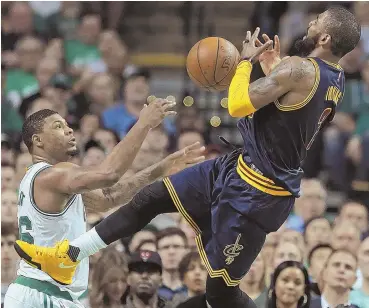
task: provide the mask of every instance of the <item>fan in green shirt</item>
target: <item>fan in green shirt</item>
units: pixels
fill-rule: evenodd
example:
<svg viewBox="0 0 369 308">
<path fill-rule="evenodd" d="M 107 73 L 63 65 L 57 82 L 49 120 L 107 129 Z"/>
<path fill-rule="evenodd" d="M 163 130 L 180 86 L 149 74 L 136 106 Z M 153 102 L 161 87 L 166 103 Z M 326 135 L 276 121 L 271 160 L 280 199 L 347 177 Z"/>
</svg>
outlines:
<svg viewBox="0 0 369 308">
<path fill-rule="evenodd" d="M 25 37 L 17 42 L 15 50 L 19 60 L 19 68 L 11 69 L 6 72 L 6 80 L 5 93 L 6 97 L 11 103 L 13 107 L 18 108 L 23 98 L 30 96 L 39 91 L 39 87 L 38 82 L 35 76 L 35 70 L 42 56 L 44 47 L 42 42 L 35 37 Z"/>
<path fill-rule="evenodd" d="M 64 45 L 66 62 L 72 67 L 71 71 L 75 76 L 80 74 L 84 68 L 88 68 L 94 72 L 103 72 L 107 69 L 101 58 L 100 52 L 98 48 L 98 41 L 101 30 L 101 19 L 99 15 L 90 13 L 81 18 L 81 22 L 78 28 L 78 38 L 75 40 L 67 40 Z"/>
</svg>

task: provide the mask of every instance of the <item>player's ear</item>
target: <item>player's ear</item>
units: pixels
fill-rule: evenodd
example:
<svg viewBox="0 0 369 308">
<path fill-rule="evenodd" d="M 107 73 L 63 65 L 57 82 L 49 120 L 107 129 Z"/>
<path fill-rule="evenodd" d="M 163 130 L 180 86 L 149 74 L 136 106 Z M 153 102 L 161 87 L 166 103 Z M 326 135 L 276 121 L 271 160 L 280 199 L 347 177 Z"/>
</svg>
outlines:
<svg viewBox="0 0 369 308">
<path fill-rule="evenodd" d="M 325 34 L 321 35 L 321 36 L 319 40 L 320 45 L 324 46 L 326 48 L 330 48 L 331 44 L 331 36 L 328 34 Z"/>
<path fill-rule="evenodd" d="M 36 134 L 32 135 L 32 144 L 37 147 L 42 147 L 43 143 L 40 135 Z"/>
</svg>

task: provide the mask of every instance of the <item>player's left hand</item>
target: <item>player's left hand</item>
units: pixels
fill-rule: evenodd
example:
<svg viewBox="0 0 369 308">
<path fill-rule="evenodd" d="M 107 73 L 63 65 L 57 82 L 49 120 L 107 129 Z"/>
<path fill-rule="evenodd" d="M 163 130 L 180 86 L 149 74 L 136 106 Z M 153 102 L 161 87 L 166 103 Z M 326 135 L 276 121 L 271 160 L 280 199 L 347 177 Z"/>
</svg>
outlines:
<svg viewBox="0 0 369 308">
<path fill-rule="evenodd" d="M 163 171 L 164 176 L 169 176 L 174 174 L 186 168 L 194 165 L 205 160 L 204 152 L 206 147 L 202 146 L 197 142 L 193 144 L 166 157 L 161 163 L 163 164 L 164 172 Z"/>
<path fill-rule="evenodd" d="M 247 31 L 246 37 L 244 41 L 243 42 L 243 49 L 241 53 L 241 59 L 247 59 L 252 63 L 257 61 L 260 54 L 262 53 L 271 46 L 272 46 L 273 42 L 274 41 L 267 41 L 263 44 L 260 46 L 256 46 L 256 41 L 258 37 L 260 30 L 258 26 L 254 32 L 251 36 L 251 31 Z"/>
</svg>

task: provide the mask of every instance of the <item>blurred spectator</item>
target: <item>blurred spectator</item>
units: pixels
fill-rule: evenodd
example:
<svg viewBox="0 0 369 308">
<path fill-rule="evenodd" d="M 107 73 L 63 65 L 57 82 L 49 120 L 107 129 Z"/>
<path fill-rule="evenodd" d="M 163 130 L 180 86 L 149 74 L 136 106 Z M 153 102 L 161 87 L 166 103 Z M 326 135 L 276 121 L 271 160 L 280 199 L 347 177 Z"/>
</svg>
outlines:
<svg viewBox="0 0 369 308">
<path fill-rule="evenodd" d="M 159 295 L 167 300 L 171 300 L 175 295 L 183 293 L 186 294 L 187 290 L 180 277 L 179 268 L 179 264 L 185 254 L 186 254 L 188 245 L 185 233 L 180 229 L 172 227 L 174 228 L 166 228 L 157 233 L 157 247 L 163 264 L 162 285 L 159 290 Z"/>
<path fill-rule="evenodd" d="M 334 250 L 343 249 L 349 250 L 349 251 L 356 256 L 358 249 L 360 245 L 360 240 L 361 236 L 360 231 L 357 226 L 348 221 L 341 221 L 334 226 L 332 232 L 331 244 Z"/>
<path fill-rule="evenodd" d="M 319 217 L 314 217 L 307 221 L 305 225 L 304 238 L 306 246 L 305 253 L 309 254 L 312 248 L 319 244 L 326 244 L 330 243 L 332 230 L 330 223 L 326 218 L 322 216 L 317 216 Z"/>
<path fill-rule="evenodd" d="M 33 101 L 27 110 L 25 118 L 29 117 L 32 114 L 43 109 L 49 109 L 55 111 L 55 107 L 51 101 L 45 98 L 41 97 Z"/>
<path fill-rule="evenodd" d="M 134 69 L 126 71 L 123 89 L 122 91 L 123 99 L 122 103 L 107 109 L 102 116 L 104 126 L 116 132 L 121 138 L 124 137 L 137 120 L 140 112 L 147 102 L 147 98 L 150 90 L 149 84 L 150 74 L 146 69 Z M 166 118 L 163 123 L 163 127 L 168 134 L 175 134 L 175 129 L 174 125 L 170 119 Z"/>
<path fill-rule="evenodd" d="M 116 103 L 117 91 L 117 86 L 114 81 L 113 77 L 109 74 L 105 73 L 98 73 L 92 78 L 87 88 L 87 92 L 90 103 L 89 110 L 94 114 L 100 116 L 103 112 L 103 111 L 112 106 Z"/>
<path fill-rule="evenodd" d="M 19 258 L 13 247 L 16 239 L 17 239 L 17 230 L 14 225 L 15 224 L 10 224 L 2 220 L 1 225 L 1 304 L 3 305 L 5 294 L 9 286 L 14 280 L 16 277 L 16 273 L 17 263 L 19 260 Z"/>
<path fill-rule="evenodd" d="M 254 302 L 257 308 L 264 308 L 267 301 L 267 289 L 265 283 L 265 263 L 260 253 L 252 264 L 248 272 L 242 279 L 240 283 L 240 289 L 248 295 Z"/>
<path fill-rule="evenodd" d="M 294 261 L 301 262 L 303 261 L 303 257 L 302 252 L 299 247 L 291 242 L 283 242 L 278 245 L 275 251 L 273 265 L 275 270 L 282 262 L 287 261 Z"/>
<path fill-rule="evenodd" d="M 369 308 L 369 237 L 365 238 L 363 241 L 359 249 L 358 254 L 358 261 L 359 267 L 363 277 L 362 286 L 361 288 L 354 290 L 350 292 L 350 301 L 354 304 L 361 308 Z"/>
<path fill-rule="evenodd" d="M 16 109 L 20 106 L 22 99 L 32 95 L 39 91 L 39 85 L 35 75 L 38 64 L 42 57 L 44 45 L 37 37 L 28 36 L 21 39 L 16 43 L 15 50 L 19 63 L 19 68 L 9 69 L 6 74 L 6 82 L 5 93 L 7 98 Z"/>
<path fill-rule="evenodd" d="M 79 136 L 79 137 L 77 141 L 79 142 L 81 147 L 84 147 L 88 141 L 90 141 L 93 137 L 94 133 L 99 129 L 99 119 L 97 115 L 87 113 L 81 118 L 79 128 L 80 126 L 79 132 L 78 130 Z"/>
<path fill-rule="evenodd" d="M 127 277 L 128 273 L 126 261 L 122 254 L 113 248 L 108 248 L 103 251 L 99 260 L 94 267 L 91 276 L 91 282 L 89 298 L 90 306 L 92 308 L 100 308 L 121 307 L 124 303 L 124 296 L 127 289 Z"/>
<path fill-rule="evenodd" d="M 319 280 L 322 270 L 323 270 L 326 263 L 333 250 L 333 248 L 328 244 L 318 244 L 312 248 L 308 256 L 307 265 L 308 263 L 308 271 L 312 282 L 316 282 Z"/>
<path fill-rule="evenodd" d="M 99 36 L 101 31 L 101 18 L 98 13 L 91 12 L 87 12 L 81 17 L 81 21 L 78 27 L 78 38 L 73 40 L 66 40 L 64 44 L 65 54 L 65 59 L 70 68 L 69 72 L 72 76 L 76 77 L 81 75 L 85 69 L 88 69 L 95 73 L 106 72 L 106 66 L 102 60 L 100 52 L 97 45 L 98 45 Z"/>
<path fill-rule="evenodd" d="M 200 142 L 201 145 L 204 145 L 205 143 L 204 139 L 201 133 L 196 131 L 184 131 L 179 135 L 177 143 L 177 149 L 179 150 L 184 148 L 196 142 Z"/>
<path fill-rule="evenodd" d="M 1 160 L 2 164 L 4 164 L 13 165 L 15 162 L 15 155 L 14 151 L 12 147 L 11 141 L 8 135 L 4 134 L 1 134 Z M 4 111 L 2 108 L 2 112 Z"/>
<path fill-rule="evenodd" d="M 36 69 L 36 73 L 35 73 L 41 90 L 48 86 L 53 77 L 57 74 L 61 72 L 61 64 L 58 59 L 52 58 L 45 58 L 41 60 L 40 61 Z"/>
<path fill-rule="evenodd" d="M 1 191 L 3 191 L 7 189 L 14 191 L 17 189 L 17 184 L 15 180 L 15 170 L 13 166 L 13 165 L 6 164 L 2 164 L 1 169 Z"/>
<path fill-rule="evenodd" d="M 305 251 L 305 246 L 304 239 L 302 235 L 302 234 L 295 230 L 290 229 L 286 229 L 280 233 L 279 243 L 281 244 L 285 242 L 290 242 L 296 245 L 302 252 Z"/>
<path fill-rule="evenodd" d="M 196 239 L 196 234 L 192 227 L 189 225 L 185 218 L 184 218 L 181 214 L 180 219 L 178 226 L 186 235 L 189 249 L 194 250 L 196 250 L 196 244 L 195 237 Z"/>
<path fill-rule="evenodd" d="M 90 141 L 86 143 L 85 148 L 84 156 L 83 156 L 81 165 L 86 167 L 91 166 L 98 166 L 105 158 L 105 151 L 103 147 L 97 142 L 93 140 L 90 140 Z"/>
<path fill-rule="evenodd" d="M 93 139 L 99 142 L 105 149 L 107 154 L 111 152 L 115 145 L 117 145 L 119 141 L 120 141 L 118 136 L 112 131 L 108 129 L 100 128 L 96 130 L 93 136 Z"/>
<path fill-rule="evenodd" d="M 133 308 L 142 307 L 159 308 L 170 307 L 158 294 L 158 290 L 162 280 L 161 276 L 162 272 L 162 265 L 160 257 L 158 253 L 149 251 L 140 251 L 132 254 L 129 264 L 129 273 L 128 277 L 129 293 L 124 308 Z"/>
<path fill-rule="evenodd" d="M 298 231 L 303 232 L 304 226 L 309 219 L 316 216 L 320 216 L 324 214 L 326 209 L 326 200 L 327 194 L 325 189 L 320 181 L 316 179 L 303 179 L 301 183 L 301 197 L 296 199 L 294 209 L 294 214 L 290 215 L 287 221 L 287 227 Z"/>
<path fill-rule="evenodd" d="M 300 308 L 304 307 L 308 308 L 310 305 L 310 286 L 308 274 L 305 268 L 300 262 L 292 261 L 285 261 L 278 266 L 275 270 L 269 292 L 269 298 L 267 306 L 269 308 L 286 308 L 293 307 Z"/>
<path fill-rule="evenodd" d="M 31 8 L 27 2 L 13 2 L 9 4 L 7 15 L 4 16 L 5 21 L 2 25 L 1 38 L 2 42 L 2 51 L 7 51 L 2 53 L 2 62 L 5 62 L 9 66 L 13 66 L 18 63 L 17 55 L 10 51 L 13 51 L 17 42 L 22 36 L 35 34 L 33 23 L 33 13 Z"/>
<path fill-rule="evenodd" d="M 135 251 L 135 252 L 143 250 L 145 250 L 157 252 L 157 248 L 156 241 L 154 240 L 145 240 L 140 243 Z"/>
<path fill-rule="evenodd" d="M 59 37 L 64 39 L 69 40 L 77 39 L 77 34 L 82 5 L 82 2 L 76 1 L 61 1 L 59 10 L 47 18 L 47 23 L 51 37 Z"/>
<path fill-rule="evenodd" d="M 207 273 L 205 266 L 202 261 L 198 252 L 193 251 L 184 256 L 179 265 L 179 269 L 180 277 L 184 284 L 187 288 L 187 294 L 183 293 L 176 294 L 173 298 L 171 303 L 173 307 L 175 307 L 189 298 L 191 298 L 205 294 L 206 285 Z"/>
<path fill-rule="evenodd" d="M 278 245 L 278 236 L 277 232 L 272 232 L 274 233 L 269 233 L 266 238 L 264 245 L 260 253 L 261 253 L 267 268 L 273 267 L 273 260 L 276 248 Z"/>
<path fill-rule="evenodd" d="M 167 155 L 167 150 L 169 142 L 168 137 L 164 131 L 161 126 L 154 129 L 150 130 L 139 151 L 133 163 L 131 168 L 136 172 L 140 171 L 158 162 L 162 159 Z"/>
<path fill-rule="evenodd" d="M 345 250 L 337 250 L 332 252 L 322 272 L 322 284 L 321 297 L 314 298 L 311 303 L 311 308 L 322 308 L 335 307 L 340 304 L 350 304 L 349 299 L 350 290 L 354 284 L 356 279 L 357 261 L 356 256 L 350 252 Z"/>
<path fill-rule="evenodd" d="M 14 228 L 17 224 L 17 193 L 13 190 L 8 189 L 6 190 L 2 190 L 1 197 L 1 221 L 9 224 L 13 224 Z"/>
<path fill-rule="evenodd" d="M 32 160 L 32 156 L 28 153 L 19 153 L 16 159 L 15 172 L 15 179 L 17 183 L 20 183 L 27 170 L 27 168 L 31 166 L 33 164 Z"/>
<path fill-rule="evenodd" d="M 196 131 L 202 133 L 203 135 L 205 131 L 205 127 L 204 120 L 201 116 L 200 112 L 196 106 L 191 106 L 190 108 L 188 107 L 180 107 L 179 112 L 178 110 L 177 124 L 177 128 L 179 133 L 181 133 L 187 131 Z"/>
<path fill-rule="evenodd" d="M 144 241 L 152 240 L 156 242 L 156 234 L 152 231 L 148 229 L 144 229 L 134 234 L 128 245 L 128 249 L 131 254 L 138 249 L 139 245 Z"/>
<path fill-rule="evenodd" d="M 348 201 L 340 208 L 340 212 L 338 218 L 336 219 L 344 221 L 346 220 L 349 221 L 359 229 L 362 234 L 363 234 L 368 231 L 368 225 L 369 221 L 368 212 L 368 208 L 363 204 L 353 201 Z"/>
</svg>

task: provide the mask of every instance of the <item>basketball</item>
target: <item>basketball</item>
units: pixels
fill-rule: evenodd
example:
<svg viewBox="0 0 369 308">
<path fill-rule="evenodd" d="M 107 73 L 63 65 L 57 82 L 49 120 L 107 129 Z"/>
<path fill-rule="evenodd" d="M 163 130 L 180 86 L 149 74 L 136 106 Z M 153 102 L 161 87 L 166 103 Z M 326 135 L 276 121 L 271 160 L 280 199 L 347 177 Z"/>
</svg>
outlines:
<svg viewBox="0 0 369 308">
<path fill-rule="evenodd" d="M 240 58 L 240 54 L 234 45 L 225 39 L 218 37 L 208 37 L 197 42 L 190 50 L 187 57 L 186 66 L 188 74 L 192 81 L 198 86 L 209 91 L 223 91 L 228 88 L 235 73 Z"/>
</svg>

